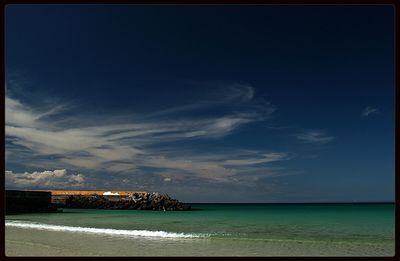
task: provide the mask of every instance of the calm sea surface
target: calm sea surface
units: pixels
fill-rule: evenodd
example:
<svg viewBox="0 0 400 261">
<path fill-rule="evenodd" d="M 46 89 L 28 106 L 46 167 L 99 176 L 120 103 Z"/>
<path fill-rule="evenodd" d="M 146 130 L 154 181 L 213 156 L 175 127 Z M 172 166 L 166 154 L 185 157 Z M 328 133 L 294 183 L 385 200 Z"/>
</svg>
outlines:
<svg viewBox="0 0 400 261">
<path fill-rule="evenodd" d="M 18 255 L 61 256 L 182 256 L 289 256 L 293 255 L 312 256 L 394 256 L 394 204 L 284 204 L 280 205 L 264 204 L 192 204 L 193 208 L 198 210 L 183 212 L 166 212 L 131 210 L 110 210 L 64 209 L 64 213 L 6 215 L 6 254 L 10 256 Z"/>
</svg>

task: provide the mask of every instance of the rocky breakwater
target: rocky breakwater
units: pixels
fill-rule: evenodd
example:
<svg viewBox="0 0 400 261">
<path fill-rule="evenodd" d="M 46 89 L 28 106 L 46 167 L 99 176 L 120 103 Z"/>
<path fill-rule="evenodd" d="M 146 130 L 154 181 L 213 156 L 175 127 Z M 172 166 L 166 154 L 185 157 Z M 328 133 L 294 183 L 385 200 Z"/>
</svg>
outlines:
<svg viewBox="0 0 400 261">
<path fill-rule="evenodd" d="M 155 192 L 148 193 L 146 192 L 136 193 L 134 192 L 127 195 L 79 195 L 57 196 L 53 195 L 53 201 L 58 201 L 62 200 L 64 202 L 62 207 L 69 208 L 105 209 L 120 209 L 143 210 L 177 211 L 190 210 L 191 206 L 183 203 L 166 195 Z"/>
</svg>

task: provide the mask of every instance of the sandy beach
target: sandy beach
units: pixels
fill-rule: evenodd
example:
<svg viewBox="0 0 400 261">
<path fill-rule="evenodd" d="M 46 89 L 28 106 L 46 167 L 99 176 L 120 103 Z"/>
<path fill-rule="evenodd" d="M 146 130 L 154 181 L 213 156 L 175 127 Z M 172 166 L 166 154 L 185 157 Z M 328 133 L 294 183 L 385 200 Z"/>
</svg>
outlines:
<svg viewBox="0 0 400 261">
<path fill-rule="evenodd" d="M 6 256 L 335 256 L 339 253 L 343 256 L 390 256 L 394 254 L 394 244 L 358 244 L 358 245 L 339 243 L 287 241 L 276 242 L 270 241 L 257 241 L 206 239 L 164 239 L 132 238 L 114 237 L 76 233 L 23 229 L 6 227 L 6 242 L 5 246 Z"/>
</svg>

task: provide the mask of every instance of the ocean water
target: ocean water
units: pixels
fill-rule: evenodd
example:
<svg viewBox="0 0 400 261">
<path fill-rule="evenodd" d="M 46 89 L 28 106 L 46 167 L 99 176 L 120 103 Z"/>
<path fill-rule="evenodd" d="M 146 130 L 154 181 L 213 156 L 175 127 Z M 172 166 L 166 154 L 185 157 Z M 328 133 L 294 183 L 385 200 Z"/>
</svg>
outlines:
<svg viewBox="0 0 400 261">
<path fill-rule="evenodd" d="M 6 215 L 6 255 L 11 256 L 188 256 L 393 256 L 395 235 L 394 226 L 394 204 L 221 204 L 192 204 L 194 211 L 180 212 L 168 212 L 129 210 L 64 209 L 64 213 Z"/>
</svg>

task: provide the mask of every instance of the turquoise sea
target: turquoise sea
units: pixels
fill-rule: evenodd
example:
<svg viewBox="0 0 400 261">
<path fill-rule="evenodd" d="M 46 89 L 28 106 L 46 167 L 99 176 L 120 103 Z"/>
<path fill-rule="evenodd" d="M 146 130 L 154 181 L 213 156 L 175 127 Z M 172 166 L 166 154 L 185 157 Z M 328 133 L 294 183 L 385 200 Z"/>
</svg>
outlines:
<svg viewBox="0 0 400 261">
<path fill-rule="evenodd" d="M 6 215 L 6 255 L 11 256 L 148 256 L 393 256 L 395 235 L 394 204 L 192 204 L 194 211 L 175 212 L 124 210 L 64 209 L 64 213 Z"/>
</svg>

